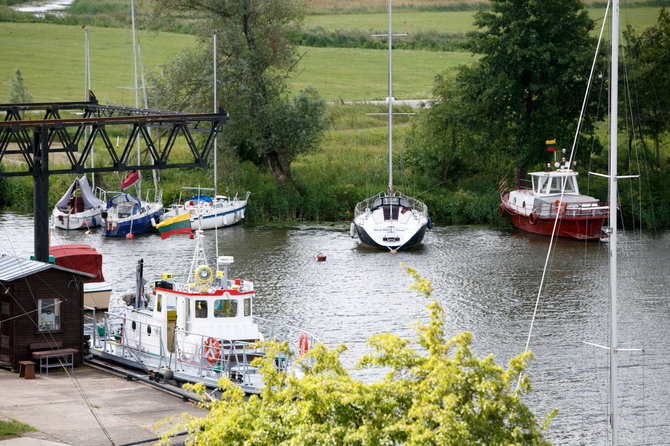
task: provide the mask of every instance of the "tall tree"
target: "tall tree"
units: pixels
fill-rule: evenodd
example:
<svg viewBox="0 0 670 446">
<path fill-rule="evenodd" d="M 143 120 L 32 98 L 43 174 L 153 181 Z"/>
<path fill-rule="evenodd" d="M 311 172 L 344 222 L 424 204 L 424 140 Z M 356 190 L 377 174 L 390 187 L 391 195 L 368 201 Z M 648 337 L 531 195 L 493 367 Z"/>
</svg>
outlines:
<svg viewBox="0 0 670 446">
<path fill-rule="evenodd" d="M 670 65 L 670 15 L 663 7 L 659 13 L 657 24 L 645 30 L 639 37 L 634 35 L 630 28 L 627 32 L 627 38 L 631 46 L 631 53 L 634 60 L 633 66 L 637 91 L 641 126 L 653 137 L 655 148 L 654 170 L 660 170 L 661 166 L 660 148 L 662 135 L 670 129 L 670 77 L 667 72 Z"/>
<path fill-rule="evenodd" d="M 585 11 L 581 0 L 491 0 L 491 7 L 489 11 L 480 10 L 475 16 L 476 31 L 469 33 L 469 49 L 483 56 L 475 67 L 476 75 L 471 77 L 469 92 L 471 101 L 480 104 L 477 108 L 483 112 L 482 119 L 493 127 L 497 133 L 491 135 L 498 149 L 506 150 L 514 160 L 516 182 L 525 169 L 537 163 L 546 161 L 543 141 L 556 138 L 567 146 L 572 142 L 596 44 L 595 39 L 589 36 L 594 24 Z M 589 132 L 597 117 L 588 113 L 582 127 Z M 584 159 L 588 153 L 580 153 Z"/>
<path fill-rule="evenodd" d="M 199 19 L 198 31 L 203 46 L 198 50 L 181 53 L 163 72 L 157 80 L 157 98 L 161 105 L 186 109 L 211 110 L 212 89 L 211 84 L 212 75 L 210 42 L 213 30 L 217 30 L 217 77 L 220 102 L 231 115 L 223 137 L 224 143 L 235 151 L 244 159 L 269 167 L 278 182 L 285 183 L 290 177 L 290 162 L 297 154 L 314 149 L 327 123 L 325 106 L 314 91 L 305 92 L 293 99 L 289 97 L 286 80 L 294 71 L 300 57 L 290 43 L 291 36 L 300 30 L 305 10 L 305 2 L 301 0 L 156 0 L 156 17 L 160 20 L 163 16 L 178 12 L 194 13 Z M 278 137 L 274 132 L 287 126 L 294 132 L 292 138 Z M 288 117 L 295 118 L 289 124 Z"/>
</svg>

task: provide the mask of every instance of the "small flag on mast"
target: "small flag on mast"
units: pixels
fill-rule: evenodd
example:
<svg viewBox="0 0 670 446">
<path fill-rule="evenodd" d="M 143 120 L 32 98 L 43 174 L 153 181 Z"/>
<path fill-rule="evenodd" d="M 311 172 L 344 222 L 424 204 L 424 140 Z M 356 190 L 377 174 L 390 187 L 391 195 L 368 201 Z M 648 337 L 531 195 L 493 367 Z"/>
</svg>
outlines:
<svg viewBox="0 0 670 446">
<path fill-rule="evenodd" d="M 552 139 L 554 140 L 546 140 L 547 150 L 551 152 L 555 152 L 556 148 L 556 139 Z"/>
</svg>

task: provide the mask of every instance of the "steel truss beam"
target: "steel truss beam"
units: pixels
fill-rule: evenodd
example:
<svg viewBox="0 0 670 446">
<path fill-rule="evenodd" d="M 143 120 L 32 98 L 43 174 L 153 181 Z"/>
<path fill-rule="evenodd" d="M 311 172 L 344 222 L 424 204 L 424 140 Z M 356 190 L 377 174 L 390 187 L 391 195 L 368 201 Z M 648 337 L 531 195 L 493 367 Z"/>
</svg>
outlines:
<svg viewBox="0 0 670 446">
<path fill-rule="evenodd" d="M 228 114 L 221 108 L 218 113 L 199 114 L 99 105 L 92 94 L 89 102 L 30 103 L 24 104 L 0 104 L 0 113 L 4 112 L 5 118 L 0 124 L 0 164 L 5 155 L 20 154 L 25 162 L 25 170 L 9 172 L 0 172 L 0 177 L 41 175 L 36 170 L 40 159 L 45 155 L 42 148 L 48 153 L 66 153 L 69 168 L 49 169 L 48 174 L 63 174 L 196 167 L 206 167 L 208 158 L 213 148 L 214 139 L 228 119 Z M 100 140 L 112 164 L 95 167 L 85 167 L 96 142 Z M 154 160 L 154 165 L 139 165 L 131 160 L 132 149 L 139 138 Z M 131 126 L 130 134 L 121 152 L 117 152 L 108 133 L 108 128 L 115 128 Z M 170 157 L 176 142 L 184 139 L 192 157 L 192 162 L 170 163 Z M 151 135 L 150 128 L 160 129 L 161 137 L 166 136 L 168 141 L 161 147 Z M 46 132 L 46 143 L 34 148 L 34 132 Z M 43 111 L 43 118 L 36 120 L 22 120 L 22 113 Z M 79 111 L 82 117 L 72 118 L 61 118 L 62 110 Z M 193 139 L 193 132 L 206 133 L 206 138 Z M 16 143 L 16 150 L 10 147 L 10 143 Z"/>
</svg>

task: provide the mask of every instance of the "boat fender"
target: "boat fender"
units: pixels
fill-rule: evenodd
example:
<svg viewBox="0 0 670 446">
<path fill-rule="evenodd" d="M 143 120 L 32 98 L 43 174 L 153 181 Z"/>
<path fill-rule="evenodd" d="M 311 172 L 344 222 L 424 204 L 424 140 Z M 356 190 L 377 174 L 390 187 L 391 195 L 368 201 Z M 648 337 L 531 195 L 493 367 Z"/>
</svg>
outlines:
<svg viewBox="0 0 670 446">
<path fill-rule="evenodd" d="M 304 332 L 302 332 L 299 337 L 299 350 L 300 356 L 304 356 L 305 354 L 308 350 L 309 349 L 308 340 L 307 334 Z"/>
<path fill-rule="evenodd" d="M 209 337 L 204 342 L 204 354 L 208 362 L 213 364 L 217 362 L 219 358 L 220 354 L 220 345 L 219 341 L 213 338 Z"/>
<path fill-rule="evenodd" d="M 565 214 L 566 207 L 565 203 L 561 200 L 557 199 L 554 203 L 555 210 L 558 215 L 561 216 Z"/>
<path fill-rule="evenodd" d="M 428 217 L 427 222 L 427 228 L 432 230 L 433 226 L 431 217 Z"/>
<path fill-rule="evenodd" d="M 350 237 L 353 238 L 354 238 L 355 234 L 355 224 L 352 222 L 350 226 Z"/>
<path fill-rule="evenodd" d="M 163 371 L 163 376 L 165 380 L 171 380 L 174 376 L 173 371 L 169 368 L 168 368 Z"/>
<path fill-rule="evenodd" d="M 532 226 L 533 225 L 537 222 L 537 215 L 535 211 L 533 211 L 529 216 L 529 222 Z"/>
</svg>

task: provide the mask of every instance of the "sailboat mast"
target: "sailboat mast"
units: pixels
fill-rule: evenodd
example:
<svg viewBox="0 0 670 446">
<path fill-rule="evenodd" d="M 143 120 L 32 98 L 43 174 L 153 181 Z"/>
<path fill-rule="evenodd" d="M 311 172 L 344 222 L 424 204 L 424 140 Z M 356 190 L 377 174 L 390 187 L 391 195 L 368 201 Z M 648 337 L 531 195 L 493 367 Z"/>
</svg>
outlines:
<svg viewBox="0 0 670 446">
<path fill-rule="evenodd" d="M 389 177 L 388 188 L 388 194 L 393 195 L 392 150 L 392 122 L 393 118 L 392 109 L 393 105 L 392 86 L 392 9 L 391 0 L 388 0 L 388 95 L 387 99 L 388 105 L 388 173 Z"/>
<path fill-rule="evenodd" d="M 132 34 L 133 56 L 134 89 L 135 95 L 135 108 L 139 108 L 138 89 L 137 69 L 136 40 L 135 24 L 134 5 L 134 0 L 131 0 L 131 18 Z M 140 141 L 137 137 L 137 161 L 138 167 L 141 163 L 140 150 Z M 138 169 L 138 174 L 140 175 L 140 179 L 137 184 L 138 198 L 142 199 L 141 198 L 141 174 Z"/>
<path fill-rule="evenodd" d="M 217 60 L 217 33 L 214 29 L 213 38 L 213 101 L 214 113 L 217 113 Z M 213 157 L 214 171 L 214 192 L 215 198 L 218 193 L 217 186 L 217 136 L 215 133 L 214 138 L 214 153 Z"/>
<path fill-rule="evenodd" d="M 617 255 L 617 125 L 618 115 L 617 111 L 618 101 L 618 41 L 619 19 L 619 0 L 613 0 L 612 16 L 611 61 L 610 106 L 611 110 L 610 133 L 609 182 L 609 223 L 610 229 L 609 240 L 610 316 L 609 336 L 610 386 L 610 421 L 612 436 L 612 446 L 617 446 L 618 442 L 617 378 Z"/>
</svg>

